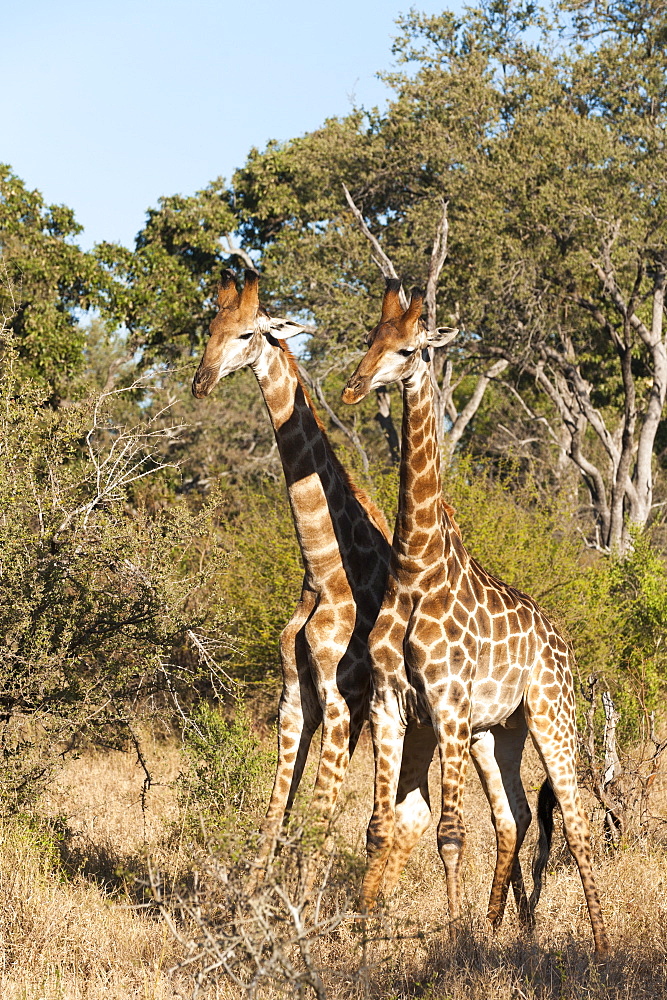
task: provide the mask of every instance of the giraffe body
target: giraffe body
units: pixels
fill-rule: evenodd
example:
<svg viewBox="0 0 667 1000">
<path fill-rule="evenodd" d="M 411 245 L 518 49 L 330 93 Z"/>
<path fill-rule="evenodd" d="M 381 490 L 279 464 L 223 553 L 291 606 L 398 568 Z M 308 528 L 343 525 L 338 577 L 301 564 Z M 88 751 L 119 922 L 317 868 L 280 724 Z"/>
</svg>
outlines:
<svg viewBox="0 0 667 1000">
<path fill-rule="evenodd" d="M 451 921 L 459 916 L 459 868 L 465 837 L 462 810 L 463 787 L 468 755 L 472 756 L 492 806 L 498 853 L 487 917 L 495 928 L 500 922 L 511 881 L 521 917 L 532 919 L 523 891 L 518 853 L 531 817 L 518 773 L 525 737 L 530 732 L 562 810 L 567 841 L 579 867 L 598 954 L 604 953 L 608 946 L 590 860 L 588 825 L 579 798 L 575 772 L 576 738 L 575 704 L 571 656 L 567 644 L 533 599 L 491 576 L 466 552 L 451 510 L 441 499 L 440 465 L 425 331 L 420 321 L 422 299 L 416 293 L 405 313 L 398 304 L 398 283 L 388 282 L 381 322 L 369 336 L 370 349 L 349 381 L 343 399 L 354 403 L 379 384 L 401 379 L 404 387 L 400 492 L 388 580 L 383 603 L 369 639 L 373 679 L 370 718 L 376 769 L 374 807 L 367 838 L 369 864 L 362 892 L 371 906 L 382 882 L 392 879 L 397 864 L 392 860 L 397 822 L 406 823 L 394 808 L 412 751 L 402 752 L 404 736 L 411 726 L 431 727 L 441 761 L 441 815 L 438 827 L 438 846 L 445 870 Z M 418 817 L 417 799 L 427 796 L 425 761 L 416 760 L 408 787 Z"/>
</svg>

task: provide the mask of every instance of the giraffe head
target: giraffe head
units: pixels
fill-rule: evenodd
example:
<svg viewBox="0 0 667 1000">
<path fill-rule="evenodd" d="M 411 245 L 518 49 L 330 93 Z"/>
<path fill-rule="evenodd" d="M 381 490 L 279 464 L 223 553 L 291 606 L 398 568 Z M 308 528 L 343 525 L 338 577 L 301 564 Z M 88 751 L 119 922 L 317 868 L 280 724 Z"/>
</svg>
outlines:
<svg viewBox="0 0 667 1000">
<path fill-rule="evenodd" d="M 283 338 L 305 331 L 304 327 L 284 319 L 272 319 L 259 303 L 258 274 L 252 269 L 245 270 L 245 281 L 241 292 L 237 289 L 235 272 L 226 268 L 222 273 L 217 296 L 217 313 L 210 325 L 210 337 L 192 383 L 192 393 L 197 398 L 206 397 L 221 378 L 247 365 L 252 365 L 258 359 L 263 347 L 264 336 Z"/>
<path fill-rule="evenodd" d="M 380 323 L 367 335 L 368 351 L 348 381 L 342 397 L 345 403 L 357 403 L 373 389 L 385 384 L 409 378 L 415 371 L 422 360 L 422 353 L 429 347 L 443 346 L 451 341 L 457 333 L 456 329 L 445 327 L 429 332 L 421 319 L 424 294 L 415 288 L 412 292 L 411 300 L 406 310 L 402 308 L 399 297 L 401 282 L 396 279 L 387 279 Z"/>
</svg>

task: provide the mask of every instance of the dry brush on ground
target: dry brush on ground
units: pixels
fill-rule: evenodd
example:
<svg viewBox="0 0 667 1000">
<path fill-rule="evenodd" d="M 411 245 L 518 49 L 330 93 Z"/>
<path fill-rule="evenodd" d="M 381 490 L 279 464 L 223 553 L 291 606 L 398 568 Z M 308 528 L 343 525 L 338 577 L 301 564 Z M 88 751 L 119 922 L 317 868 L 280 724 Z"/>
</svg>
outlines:
<svg viewBox="0 0 667 1000">
<path fill-rule="evenodd" d="M 596 838 L 596 870 L 613 948 L 606 966 L 593 965 L 588 921 L 577 871 L 557 838 L 533 936 L 520 930 L 511 904 L 498 937 L 487 936 L 484 917 L 495 852 L 488 810 L 476 777 L 469 778 L 465 811 L 468 831 L 464 870 L 465 916 L 457 944 L 450 945 L 443 923 L 446 903 L 443 878 L 432 827 L 418 846 L 397 891 L 379 916 L 363 923 L 353 918 L 354 865 L 348 859 L 362 856 L 363 837 L 370 807 L 372 760 L 369 741 L 364 738 L 351 768 L 336 825 L 336 836 L 345 853 L 321 898 L 320 933 L 308 936 L 309 956 L 327 1000 L 434 1000 L 592 998 L 599 1000 L 667 997 L 667 838 L 659 833 L 615 851 Z M 149 867 L 160 871 L 169 899 L 177 885 L 182 896 L 190 891 L 196 869 L 201 900 L 222 898 L 218 876 L 236 864 L 193 845 L 184 833 L 184 806 L 175 782 L 183 763 L 180 749 L 171 739 L 148 739 L 146 756 L 154 781 L 142 807 L 143 771 L 131 753 L 91 753 L 69 763 L 29 817 L 3 823 L 0 874 L 1 997 L 11 1000 L 125 1000 L 136 997 L 157 1000 L 192 997 L 201 963 L 182 964 L 192 956 L 198 928 L 181 920 L 178 941 L 170 931 L 142 884 Z M 258 979 L 255 996 L 264 1000 L 317 993 L 279 974 Z M 198 996 L 218 1000 L 240 1000 L 245 991 L 219 971 L 203 979 Z M 667 791 L 663 782 L 654 795 L 654 813 L 667 820 Z M 540 779 L 536 762 L 527 754 L 525 780 L 534 793 Z M 299 969 L 299 942 L 287 943 L 287 954 Z M 594 815 L 596 830 L 602 830 L 600 813 Z"/>
</svg>

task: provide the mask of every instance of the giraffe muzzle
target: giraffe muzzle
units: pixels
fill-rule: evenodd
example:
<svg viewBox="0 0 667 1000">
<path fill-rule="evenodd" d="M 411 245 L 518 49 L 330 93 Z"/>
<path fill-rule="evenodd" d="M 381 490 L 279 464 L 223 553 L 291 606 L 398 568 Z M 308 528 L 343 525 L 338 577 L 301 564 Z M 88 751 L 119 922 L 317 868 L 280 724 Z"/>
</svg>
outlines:
<svg viewBox="0 0 667 1000">
<path fill-rule="evenodd" d="M 192 384 L 192 393 L 195 398 L 199 399 L 203 398 L 209 394 L 215 383 L 215 376 L 211 369 L 202 369 L 201 364 L 194 377 Z"/>
<path fill-rule="evenodd" d="M 348 382 L 342 394 L 342 400 L 347 404 L 356 404 L 367 395 L 370 387 L 370 379 L 358 376 L 352 376 Z"/>
</svg>

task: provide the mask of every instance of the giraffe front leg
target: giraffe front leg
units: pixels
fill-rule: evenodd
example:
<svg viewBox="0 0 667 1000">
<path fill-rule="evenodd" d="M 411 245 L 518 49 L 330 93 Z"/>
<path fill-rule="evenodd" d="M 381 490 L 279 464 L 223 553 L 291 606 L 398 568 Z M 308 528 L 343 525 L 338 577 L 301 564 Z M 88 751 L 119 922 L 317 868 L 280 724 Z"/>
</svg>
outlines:
<svg viewBox="0 0 667 1000">
<path fill-rule="evenodd" d="M 350 712 L 347 704 L 337 691 L 328 695 L 323 712 L 322 739 L 313 799 L 313 807 L 318 822 L 324 823 L 331 817 L 350 758 Z"/>
<path fill-rule="evenodd" d="M 421 726 L 413 719 L 408 725 L 404 739 L 400 773 L 396 798 L 394 842 L 385 868 L 382 889 L 384 896 L 389 896 L 399 879 L 411 852 L 431 821 L 431 813 L 428 783 L 428 773 L 436 743 L 436 738 L 432 726 Z"/>
<path fill-rule="evenodd" d="M 462 808 L 463 791 L 470 744 L 469 703 L 462 698 L 444 697 L 434 714 L 434 727 L 436 731 L 441 764 L 441 815 L 437 832 L 438 850 L 445 869 L 450 921 L 450 934 L 454 939 L 456 935 L 455 921 L 460 917 L 460 865 L 465 843 L 465 830 Z"/>
<path fill-rule="evenodd" d="M 389 689 L 372 694 L 369 716 L 375 762 L 374 805 L 367 832 L 367 851 L 368 863 L 361 891 L 361 907 L 369 911 L 374 908 L 390 854 L 394 843 L 395 823 L 395 806 L 400 770 L 405 726 L 401 720 L 396 694 Z"/>
<path fill-rule="evenodd" d="M 315 595 L 306 591 L 292 618 L 281 635 L 280 650 L 283 678 L 283 686 L 279 709 L 278 740 L 278 758 L 273 788 L 267 812 L 260 830 L 260 845 L 255 861 L 255 875 L 251 887 L 261 880 L 267 860 L 272 855 L 280 828 L 290 809 L 302 777 L 312 737 L 321 721 L 321 711 L 313 680 L 303 631 L 303 627 L 315 604 Z"/>
<path fill-rule="evenodd" d="M 313 802 L 317 823 L 325 823 L 331 816 L 367 711 L 369 694 L 369 676 L 366 648 L 360 644 L 354 632 L 355 616 L 354 606 L 322 601 L 310 619 L 305 630 L 323 721 L 320 753 Z"/>
</svg>

